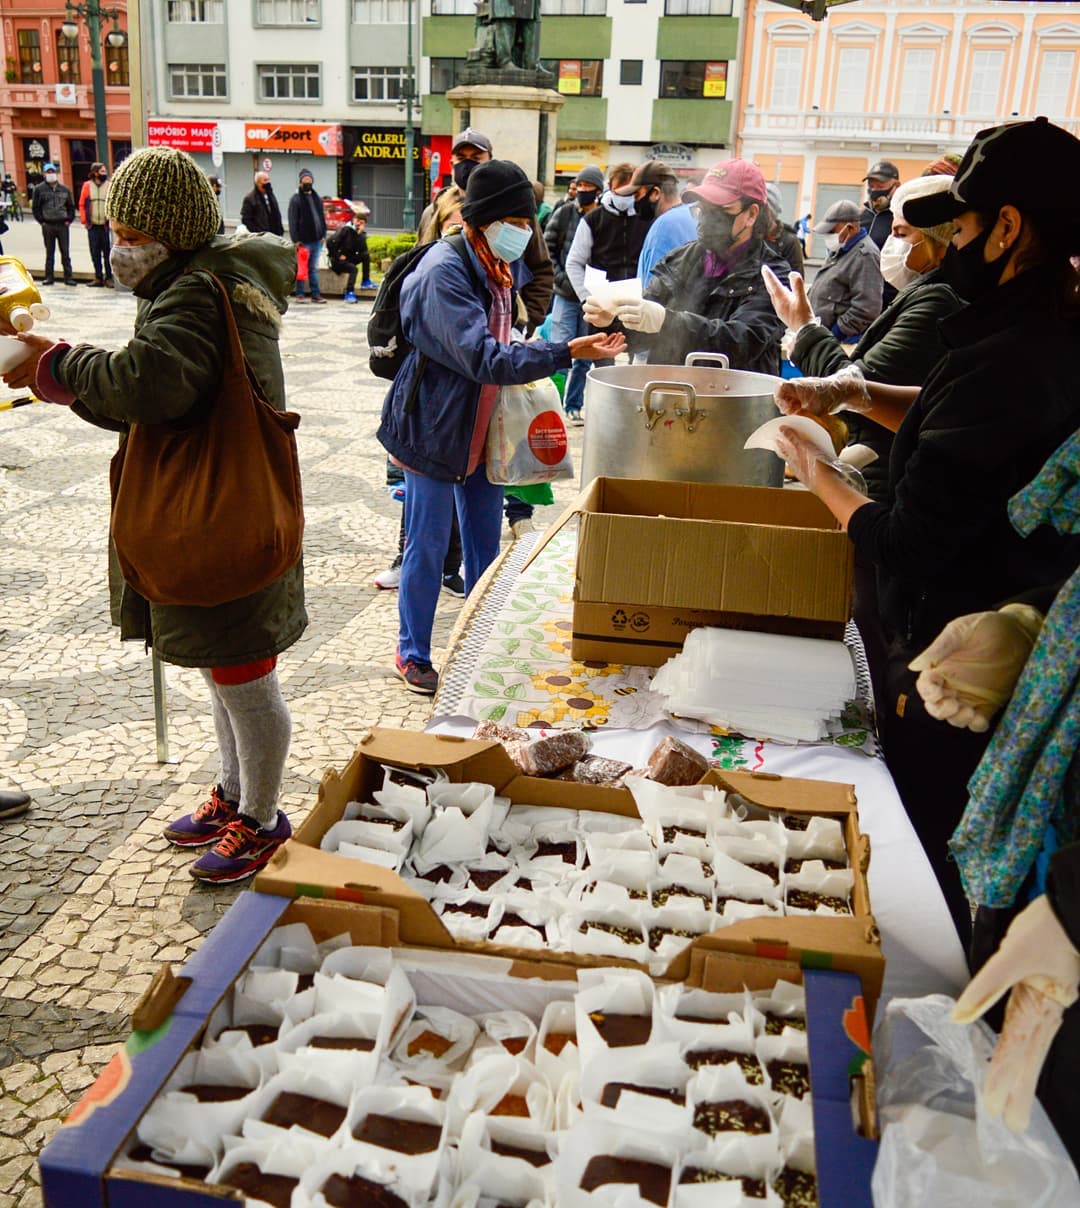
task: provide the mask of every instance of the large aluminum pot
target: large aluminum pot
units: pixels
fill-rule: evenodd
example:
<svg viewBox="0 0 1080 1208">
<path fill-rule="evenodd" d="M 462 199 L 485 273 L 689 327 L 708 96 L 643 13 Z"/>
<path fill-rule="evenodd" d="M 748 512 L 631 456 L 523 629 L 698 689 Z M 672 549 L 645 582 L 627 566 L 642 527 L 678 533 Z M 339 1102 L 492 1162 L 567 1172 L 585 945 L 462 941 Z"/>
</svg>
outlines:
<svg viewBox="0 0 1080 1208">
<path fill-rule="evenodd" d="M 642 364 L 591 369 L 587 377 L 582 484 L 600 476 L 780 487 L 783 483 L 783 462 L 769 450 L 743 450 L 744 441 L 758 426 L 779 414 L 773 400 L 777 377 L 728 369 L 728 359 L 720 354 L 696 352 L 689 355 L 684 366 Z"/>
</svg>

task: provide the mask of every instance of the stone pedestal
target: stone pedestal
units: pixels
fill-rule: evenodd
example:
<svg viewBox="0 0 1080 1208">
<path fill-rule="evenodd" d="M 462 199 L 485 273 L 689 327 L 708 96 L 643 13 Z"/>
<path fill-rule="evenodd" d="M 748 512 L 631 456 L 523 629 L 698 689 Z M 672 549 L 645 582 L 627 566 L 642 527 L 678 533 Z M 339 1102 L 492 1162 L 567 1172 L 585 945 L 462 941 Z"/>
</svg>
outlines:
<svg viewBox="0 0 1080 1208">
<path fill-rule="evenodd" d="M 453 136 L 469 126 L 483 133 L 493 142 L 494 158 L 508 159 L 518 164 L 531 179 L 539 180 L 550 188 L 554 182 L 558 114 L 565 102 L 564 97 L 552 89 L 509 85 L 482 84 L 458 86 L 445 94 L 454 111 Z"/>
</svg>

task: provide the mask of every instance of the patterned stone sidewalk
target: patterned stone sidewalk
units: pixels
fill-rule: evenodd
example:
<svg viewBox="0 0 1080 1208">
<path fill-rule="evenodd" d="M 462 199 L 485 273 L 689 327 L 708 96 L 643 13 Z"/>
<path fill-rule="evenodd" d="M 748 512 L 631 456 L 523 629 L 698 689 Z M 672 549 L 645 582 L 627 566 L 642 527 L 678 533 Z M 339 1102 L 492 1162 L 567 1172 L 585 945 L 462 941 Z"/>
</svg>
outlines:
<svg viewBox="0 0 1080 1208">
<path fill-rule="evenodd" d="M 108 464 L 116 441 L 59 408 L 38 404 L 0 414 L 0 787 L 22 786 L 34 796 L 33 811 L 0 827 L 0 1208 L 40 1205 L 36 1155 L 127 1033 L 129 1012 L 161 962 L 183 963 L 239 891 L 202 888 L 186 874 L 191 858 L 159 838 L 163 823 L 199 803 L 217 771 L 208 699 L 199 673 L 167 667 L 171 764 L 156 763 L 150 662 L 138 645 L 120 644 L 108 624 L 105 560 Z M 282 345 L 291 406 L 304 416 L 299 435 L 306 504 L 305 563 L 311 628 L 281 660 L 280 672 L 295 724 L 282 804 L 295 825 L 309 808 L 325 768 L 342 765 L 370 724 L 422 728 L 429 703 L 405 691 L 389 669 L 396 635 L 396 594 L 379 592 L 371 581 L 395 547 L 400 512 L 385 490 L 385 458 L 373 435 L 385 387 L 366 371 L 365 306 L 294 307 L 284 319 Z M 130 334 L 134 301 L 105 291 L 53 289 L 49 334 L 116 347 Z M 435 644 L 445 642 L 460 602 L 443 594 Z"/>
</svg>

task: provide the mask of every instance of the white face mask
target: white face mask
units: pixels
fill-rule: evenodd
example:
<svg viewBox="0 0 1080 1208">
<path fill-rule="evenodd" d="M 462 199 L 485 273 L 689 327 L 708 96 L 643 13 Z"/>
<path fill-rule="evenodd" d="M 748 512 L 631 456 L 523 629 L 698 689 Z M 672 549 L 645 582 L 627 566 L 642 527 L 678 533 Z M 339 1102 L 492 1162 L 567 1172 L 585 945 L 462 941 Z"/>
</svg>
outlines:
<svg viewBox="0 0 1080 1208">
<path fill-rule="evenodd" d="M 890 234 L 882 247 L 880 257 L 880 267 L 883 279 L 898 290 L 903 290 L 923 274 L 910 268 L 907 262 L 912 248 L 923 242 L 920 238 L 917 244 L 912 244 L 904 239 Z"/>
<path fill-rule="evenodd" d="M 51 183 L 55 182 L 57 179 L 57 174 L 53 172 L 46 172 L 44 176 L 45 181 Z"/>
<path fill-rule="evenodd" d="M 837 251 L 840 246 L 840 237 L 839 233 L 832 232 L 824 235 L 824 241 L 827 252 L 831 254 Z"/>
<path fill-rule="evenodd" d="M 610 197 L 612 205 L 617 212 L 626 213 L 633 209 L 634 203 L 633 195 L 619 195 L 611 192 Z"/>
<path fill-rule="evenodd" d="M 110 265 L 115 276 L 121 283 L 134 290 L 149 273 L 168 258 L 173 253 L 164 245 L 157 241 L 134 246 L 113 246 L 110 252 Z"/>
</svg>

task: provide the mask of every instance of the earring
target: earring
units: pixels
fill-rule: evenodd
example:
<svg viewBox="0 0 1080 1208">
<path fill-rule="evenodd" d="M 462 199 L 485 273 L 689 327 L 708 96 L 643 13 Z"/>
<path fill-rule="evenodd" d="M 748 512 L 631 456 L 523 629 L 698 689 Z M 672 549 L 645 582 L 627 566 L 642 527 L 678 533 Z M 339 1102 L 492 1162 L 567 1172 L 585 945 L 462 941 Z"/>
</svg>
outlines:
<svg viewBox="0 0 1080 1208">
<path fill-rule="evenodd" d="M 1006 244 L 1004 240 L 999 240 L 998 243 L 999 248 L 1005 249 L 1006 245 Z"/>
</svg>

